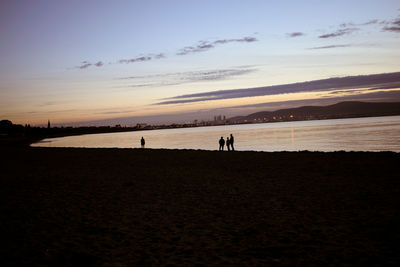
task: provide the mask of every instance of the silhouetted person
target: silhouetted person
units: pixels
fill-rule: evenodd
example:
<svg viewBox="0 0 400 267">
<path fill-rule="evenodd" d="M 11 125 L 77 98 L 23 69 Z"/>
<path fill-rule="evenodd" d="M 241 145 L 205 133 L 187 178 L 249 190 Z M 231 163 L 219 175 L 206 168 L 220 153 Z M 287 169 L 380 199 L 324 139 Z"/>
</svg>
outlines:
<svg viewBox="0 0 400 267">
<path fill-rule="evenodd" d="M 230 151 L 230 141 L 229 137 L 227 137 L 226 142 L 227 150 Z"/>
<path fill-rule="evenodd" d="M 233 152 L 234 150 L 234 138 L 232 134 L 230 134 L 230 143 L 232 150 Z"/>
<path fill-rule="evenodd" d="M 140 141 L 141 145 L 141 148 L 144 148 L 145 146 L 145 139 L 142 137 Z"/>
<path fill-rule="evenodd" d="M 219 141 L 219 151 L 223 150 L 221 151 L 223 151 L 225 143 L 225 141 L 222 136 Z"/>
</svg>

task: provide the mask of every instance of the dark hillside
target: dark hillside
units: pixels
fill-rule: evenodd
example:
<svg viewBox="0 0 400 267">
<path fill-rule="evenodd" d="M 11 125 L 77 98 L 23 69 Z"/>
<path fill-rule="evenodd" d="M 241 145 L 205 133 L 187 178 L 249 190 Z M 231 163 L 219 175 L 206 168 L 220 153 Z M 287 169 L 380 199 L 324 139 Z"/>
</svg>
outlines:
<svg viewBox="0 0 400 267">
<path fill-rule="evenodd" d="M 273 121 L 304 120 L 315 119 L 326 119 L 341 118 L 360 117 L 377 116 L 400 115 L 400 103 L 398 102 L 379 103 L 367 102 L 352 102 L 343 102 L 327 106 L 305 106 L 297 108 L 285 109 L 270 112 L 266 111 L 254 113 L 249 115 L 230 118 L 229 121 L 235 123 Z"/>
</svg>

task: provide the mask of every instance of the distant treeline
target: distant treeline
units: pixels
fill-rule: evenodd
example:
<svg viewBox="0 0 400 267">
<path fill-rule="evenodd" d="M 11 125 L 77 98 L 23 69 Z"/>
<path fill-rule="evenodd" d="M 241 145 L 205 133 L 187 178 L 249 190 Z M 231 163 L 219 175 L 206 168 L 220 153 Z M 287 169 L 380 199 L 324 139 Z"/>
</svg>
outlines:
<svg viewBox="0 0 400 267">
<path fill-rule="evenodd" d="M 107 126 L 101 126 L 97 127 L 93 126 L 87 127 L 32 127 L 29 125 L 25 125 L 14 124 L 8 120 L 2 120 L 0 123 L 0 134 L 3 136 L 16 136 L 21 135 L 40 136 L 53 137 L 69 135 L 87 134 L 96 133 L 118 132 L 138 130 L 138 127 L 123 127 L 117 126 L 113 127 Z"/>
<path fill-rule="evenodd" d="M 24 125 L 14 124 L 9 120 L 0 120 L 0 145 L 28 145 L 30 144 L 46 138 L 51 138 L 67 136 L 89 134 L 103 133 L 122 132 L 144 130 L 177 128 L 194 127 L 198 127 L 198 125 L 192 124 L 182 124 L 160 125 L 156 126 L 141 124 L 131 127 L 121 127 L 120 125 L 110 126 L 98 126 L 76 127 L 50 127 L 50 123 L 48 127 L 38 127 L 34 126 L 32 127 L 28 124 Z"/>
<path fill-rule="evenodd" d="M 18 144 L 28 144 L 46 138 L 60 137 L 65 136 L 76 135 L 89 134 L 102 133 L 119 132 L 139 130 L 137 127 L 122 127 L 118 126 L 114 127 L 107 126 L 93 127 L 95 126 L 87 127 L 32 127 L 28 125 L 13 124 L 10 120 L 0 120 L 0 138 L 1 144 L 9 144 L 13 145 Z"/>
</svg>

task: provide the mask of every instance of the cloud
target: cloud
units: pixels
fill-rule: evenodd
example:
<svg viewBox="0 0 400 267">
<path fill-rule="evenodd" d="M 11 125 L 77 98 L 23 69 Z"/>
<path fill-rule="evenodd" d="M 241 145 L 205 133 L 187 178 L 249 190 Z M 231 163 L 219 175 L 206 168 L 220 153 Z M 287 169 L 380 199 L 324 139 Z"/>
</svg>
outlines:
<svg viewBox="0 0 400 267">
<path fill-rule="evenodd" d="M 100 67 L 104 65 L 105 64 L 101 61 L 96 62 L 98 63 L 94 63 L 94 64 L 87 61 L 83 61 L 80 66 L 78 66 L 75 68 L 84 69 L 88 68 L 92 66 Z"/>
<path fill-rule="evenodd" d="M 358 26 L 364 26 L 376 24 L 380 23 L 381 22 L 377 19 L 374 19 L 367 21 L 363 23 L 354 23 L 350 22 L 348 23 L 344 23 L 340 24 L 340 27 L 344 28 Z"/>
<path fill-rule="evenodd" d="M 318 37 L 320 38 L 328 38 L 340 36 L 347 34 L 349 34 L 357 30 L 359 30 L 359 28 L 353 28 L 356 27 L 360 27 L 377 24 L 379 25 L 383 25 L 382 31 L 400 32 L 400 18 L 396 18 L 398 19 L 390 20 L 382 20 L 374 19 L 367 21 L 363 23 L 351 23 L 353 22 L 339 24 L 339 27 L 344 28 L 346 29 L 340 29 L 333 33 L 322 35 Z"/>
<path fill-rule="evenodd" d="M 205 41 L 199 41 L 197 45 L 193 46 L 187 46 L 179 50 L 176 54 L 179 55 L 186 55 L 192 53 L 203 52 L 213 48 L 218 45 L 230 43 L 235 42 L 245 42 L 249 43 L 258 41 L 256 38 L 252 37 L 243 37 L 245 38 L 237 39 L 223 39 L 217 40 L 213 42 Z"/>
<path fill-rule="evenodd" d="M 122 64 L 124 63 L 127 64 L 137 62 L 149 61 L 153 58 L 150 56 L 141 56 L 143 57 L 139 57 L 130 59 L 121 59 L 117 62 Z"/>
<path fill-rule="evenodd" d="M 255 104 L 248 104 L 244 105 L 232 106 L 224 108 L 224 109 L 237 110 L 247 110 L 250 108 L 257 108 L 254 112 L 258 112 L 261 108 L 263 111 L 270 110 L 274 111 L 280 109 L 298 107 L 306 105 L 327 105 L 334 104 L 340 101 L 374 101 L 391 102 L 395 102 L 400 101 L 400 91 L 373 91 L 371 92 L 361 92 L 361 94 L 339 95 L 331 94 L 334 92 L 330 92 L 327 94 L 332 95 L 328 98 L 314 99 L 290 100 L 286 101 L 268 102 L 261 103 Z"/>
<path fill-rule="evenodd" d="M 253 42 L 257 41 L 257 39 L 253 37 L 243 37 L 245 38 L 237 39 L 225 39 L 214 41 L 214 44 L 223 44 L 233 42 Z"/>
<path fill-rule="evenodd" d="M 285 94 L 302 92 L 323 91 L 328 91 L 363 88 L 369 88 L 378 87 L 382 89 L 387 89 L 392 88 L 395 83 L 400 84 L 400 72 L 393 73 L 389 73 L 358 76 L 351 76 L 318 80 L 306 82 L 252 88 L 227 90 L 211 91 L 202 93 L 182 95 L 164 99 L 160 102 L 159 102 L 154 105 L 162 105 L 175 104 L 190 103 L 204 101 L 250 97 Z"/>
<path fill-rule="evenodd" d="M 322 46 L 316 47 L 306 48 L 310 50 L 325 49 L 338 48 L 349 47 L 352 45 L 348 44 L 344 44 L 340 45 L 334 45 Z"/>
<path fill-rule="evenodd" d="M 253 37 L 244 37 L 239 39 L 222 39 L 211 42 L 207 41 L 201 41 L 195 46 L 188 46 L 181 49 L 175 54 L 180 55 L 185 55 L 198 52 L 206 51 L 213 48 L 218 45 L 230 43 L 235 42 L 244 42 L 249 43 L 259 41 Z M 132 63 L 149 61 L 155 59 L 159 59 L 166 58 L 166 55 L 163 53 L 156 54 L 148 54 L 143 56 L 135 57 L 137 58 L 120 59 L 115 62 L 118 64 L 128 64 Z M 87 61 L 83 61 L 80 66 L 75 67 L 83 70 L 92 66 L 101 67 L 104 65 L 103 61 L 99 61 L 96 63 L 91 63 Z M 109 63 L 112 64 L 114 63 Z"/>
<path fill-rule="evenodd" d="M 126 86 L 127 87 L 154 87 L 174 85 L 205 81 L 217 81 L 248 74 L 249 74 L 258 70 L 252 66 L 244 66 L 240 67 L 234 67 L 226 69 L 203 70 L 199 71 L 180 72 L 161 74 L 142 76 L 134 76 L 118 78 L 118 80 L 133 80 L 137 82 Z"/>
<path fill-rule="evenodd" d="M 93 64 L 86 62 L 88 61 L 84 61 L 83 60 L 82 65 L 78 66 L 77 68 L 81 69 L 85 69 L 93 65 Z"/>
<path fill-rule="evenodd" d="M 158 59 L 165 58 L 166 57 L 164 53 L 160 53 L 153 56 L 155 57 L 153 58 Z"/>
<path fill-rule="evenodd" d="M 128 64 L 136 62 L 140 62 L 149 61 L 153 59 L 161 59 L 166 57 L 164 53 L 160 53 L 156 54 L 149 54 L 145 56 L 136 57 L 136 58 L 125 59 L 121 59 L 116 62 L 116 63 L 121 64 Z M 100 67 L 104 66 L 104 62 L 103 61 L 99 61 L 96 63 L 91 63 L 87 61 L 83 61 L 80 66 L 78 66 L 75 68 L 84 69 L 88 68 L 92 66 Z M 108 63 L 111 64 L 115 64 L 113 63 Z"/>
<path fill-rule="evenodd" d="M 344 29 L 340 29 L 335 32 L 318 36 L 320 38 L 330 38 L 337 37 L 350 34 L 354 32 L 359 30 L 359 28 L 346 28 Z"/>
<path fill-rule="evenodd" d="M 383 30 L 386 31 L 396 32 L 400 32 L 400 27 L 384 27 Z"/>
<path fill-rule="evenodd" d="M 47 101 L 42 103 L 41 103 L 36 106 L 41 107 L 45 107 L 52 106 L 58 104 L 58 102 L 52 101 Z"/>
<path fill-rule="evenodd" d="M 131 63 L 140 62 L 149 61 L 153 59 L 159 59 L 166 58 L 166 57 L 164 53 L 160 53 L 158 54 L 150 54 L 143 56 L 138 57 L 129 59 L 119 59 L 117 63 L 123 64 L 127 64 Z"/>
<path fill-rule="evenodd" d="M 220 69 L 222 70 L 201 71 L 187 73 L 187 75 L 186 76 L 188 80 L 193 81 L 205 81 L 218 80 L 222 80 L 230 77 L 244 75 L 255 71 L 255 69 Z"/>
<path fill-rule="evenodd" d="M 356 26 L 364 26 L 369 25 L 376 24 L 380 21 L 376 19 L 372 19 L 374 20 L 370 20 L 366 22 L 358 24 L 353 24 Z"/>
<path fill-rule="evenodd" d="M 358 27 L 362 27 L 370 25 L 386 23 L 384 21 L 380 21 L 377 19 L 372 19 L 362 23 L 355 23 L 351 22 L 343 23 L 339 25 L 339 29 L 334 32 L 317 36 L 320 38 L 332 38 L 350 34 L 361 29 Z"/>
<path fill-rule="evenodd" d="M 362 26 L 374 24 L 376 24 L 380 21 L 376 19 L 374 19 L 369 21 L 368 21 L 364 23 L 358 25 Z"/>
<path fill-rule="evenodd" d="M 287 33 L 287 36 L 293 38 L 294 37 L 298 37 L 303 36 L 306 34 L 302 32 L 293 32 L 291 33 Z"/>
<path fill-rule="evenodd" d="M 383 31 L 400 32 L 400 18 L 398 18 L 386 24 L 389 25 L 391 26 L 386 26 L 382 29 Z"/>
</svg>

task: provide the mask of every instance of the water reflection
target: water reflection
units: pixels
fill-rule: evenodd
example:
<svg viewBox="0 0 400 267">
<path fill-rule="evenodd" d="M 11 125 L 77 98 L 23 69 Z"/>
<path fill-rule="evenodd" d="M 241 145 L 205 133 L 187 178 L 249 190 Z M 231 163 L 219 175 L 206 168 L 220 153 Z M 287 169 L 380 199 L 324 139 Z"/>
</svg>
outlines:
<svg viewBox="0 0 400 267">
<path fill-rule="evenodd" d="M 294 144 L 294 130 L 295 129 L 291 128 L 291 141 L 292 147 Z"/>
<path fill-rule="evenodd" d="M 228 136 L 232 133 L 235 138 L 235 150 L 275 151 L 297 151 L 301 150 L 320 151 L 335 151 L 339 150 L 354 151 L 379 151 L 386 150 L 400 152 L 400 116 L 385 117 L 308 121 L 254 124 L 222 126 L 143 131 L 75 136 L 51 139 L 47 139 L 40 143 L 35 144 L 32 146 L 57 147 L 105 147 L 140 148 L 140 140 L 143 135 L 146 140 L 146 148 L 195 149 L 218 150 L 220 136 Z"/>
</svg>

